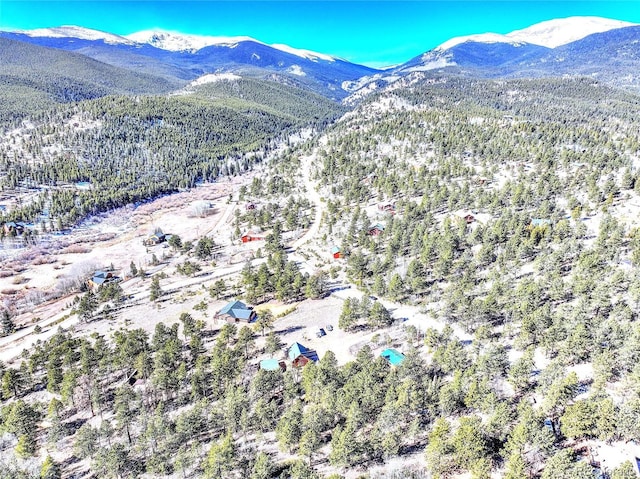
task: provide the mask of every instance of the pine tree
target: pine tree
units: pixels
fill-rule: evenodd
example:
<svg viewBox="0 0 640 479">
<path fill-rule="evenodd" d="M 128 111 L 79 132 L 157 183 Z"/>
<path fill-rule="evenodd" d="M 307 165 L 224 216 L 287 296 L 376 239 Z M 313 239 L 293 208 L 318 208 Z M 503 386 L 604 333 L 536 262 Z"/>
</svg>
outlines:
<svg viewBox="0 0 640 479">
<path fill-rule="evenodd" d="M 7 336 L 15 331 L 15 325 L 11 318 L 9 311 L 7 309 L 3 309 L 0 315 L 0 328 L 2 336 Z"/>
<path fill-rule="evenodd" d="M 259 452 L 257 455 L 251 472 L 250 479 L 270 479 L 274 468 L 272 462 L 270 458 L 267 454 L 263 452 Z"/>
<path fill-rule="evenodd" d="M 40 479 L 60 479 L 62 476 L 59 466 L 54 462 L 51 456 L 47 456 L 41 468 L 40 475 Z"/>
<path fill-rule="evenodd" d="M 153 301 L 157 301 L 163 294 L 163 292 L 160 286 L 159 280 L 159 276 L 154 276 L 151 283 L 150 288 L 150 300 Z"/>
</svg>

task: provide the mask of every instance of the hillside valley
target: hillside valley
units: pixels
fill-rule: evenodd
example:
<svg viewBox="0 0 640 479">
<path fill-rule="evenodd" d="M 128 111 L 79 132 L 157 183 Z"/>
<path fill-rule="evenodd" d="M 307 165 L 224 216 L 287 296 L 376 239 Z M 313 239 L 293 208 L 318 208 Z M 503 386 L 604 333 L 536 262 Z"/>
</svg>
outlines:
<svg viewBox="0 0 640 479">
<path fill-rule="evenodd" d="M 83 36 L 72 49 L 68 28 L 45 35 L 4 34 L 0 65 L 7 65 L 4 95 L 20 107 L 3 107 L 0 119 L 0 241 L 0 393 L 0 478 L 248 478 L 255 479 L 592 478 L 629 479 L 638 477 L 640 393 L 640 275 L 640 101 L 635 76 L 621 78 L 637 66 L 637 27 L 607 23 L 607 29 L 561 43 L 515 45 L 478 37 L 426 53 L 395 69 L 324 69 L 336 60 L 261 44 L 261 60 L 276 54 L 270 65 L 239 66 L 242 51 L 216 44 L 184 49 L 178 39 L 156 36 L 140 47 L 139 39 Z M 57 70 L 27 68 L 24 60 L 45 50 Z M 318 68 L 306 77 L 289 72 L 280 54 L 293 55 L 301 68 Z M 214 60 L 197 72 L 184 61 L 207 54 Z"/>
</svg>

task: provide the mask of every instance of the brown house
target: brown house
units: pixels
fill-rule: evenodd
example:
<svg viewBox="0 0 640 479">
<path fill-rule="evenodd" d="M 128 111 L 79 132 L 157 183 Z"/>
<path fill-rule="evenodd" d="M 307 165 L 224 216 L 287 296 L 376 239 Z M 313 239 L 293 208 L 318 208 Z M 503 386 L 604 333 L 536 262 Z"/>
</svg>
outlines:
<svg viewBox="0 0 640 479">
<path fill-rule="evenodd" d="M 384 231 L 384 225 L 377 223 L 369 228 L 368 233 L 371 236 L 377 236 L 383 233 Z"/>
<path fill-rule="evenodd" d="M 318 356 L 315 350 L 311 350 L 307 348 L 299 343 L 295 342 L 291 346 L 288 351 L 288 357 L 292 362 L 292 367 L 302 367 L 311 361 L 316 362 L 319 360 Z"/>
<path fill-rule="evenodd" d="M 378 210 L 383 211 L 389 213 L 393 215 L 395 214 L 395 204 L 391 202 L 387 202 L 383 203 L 378 204 Z"/>
</svg>

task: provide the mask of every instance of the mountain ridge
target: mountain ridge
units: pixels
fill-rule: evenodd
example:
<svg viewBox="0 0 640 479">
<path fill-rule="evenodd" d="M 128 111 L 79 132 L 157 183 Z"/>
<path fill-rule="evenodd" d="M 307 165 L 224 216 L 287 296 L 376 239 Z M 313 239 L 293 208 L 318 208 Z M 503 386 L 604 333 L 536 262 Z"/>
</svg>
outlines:
<svg viewBox="0 0 640 479">
<path fill-rule="evenodd" d="M 160 77 L 174 83 L 194 81 L 205 75 L 225 73 L 277 81 L 312 91 L 339 102 L 358 91 L 370 91 L 394 82 L 398 78 L 412 73 L 446 70 L 457 74 L 487 78 L 516 78 L 550 76 L 591 76 L 614 85 L 640 89 L 640 79 L 635 73 L 640 67 L 640 56 L 635 46 L 640 40 L 640 26 L 626 21 L 589 16 L 548 20 L 505 34 L 487 33 L 453 38 L 393 68 L 381 70 L 359 65 L 333 56 L 279 44 L 270 45 L 247 36 L 211 36 L 184 34 L 157 30 L 146 30 L 123 36 L 81 27 L 67 26 L 27 31 L 0 32 L 0 36 L 78 53 L 110 65 Z"/>
<path fill-rule="evenodd" d="M 351 81 L 378 71 L 378 70 L 331 56 L 278 44 L 273 46 L 247 37 L 160 37 L 147 33 L 142 37 L 149 41 L 144 43 L 98 31 L 76 27 L 61 27 L 52 29 L 39 29 L 31 36 L 28 31 L 12 32 L 0 32 L 1 37 L 46 47 L 75 52 L 110 65 L 160 77 L 171 82 L 177 83 L 195 80 L 203 75 L 227 72 L 257 78 L 279 81 L 315 92 L 335 101 L 339 101 L 349 93 L 340 86 L 346 81 Z M 198 39 L 199 44 L 193 44 L 192 38 Z"/>
<path fill-rule="evenodd" d="M 603 17 L 585 16 L 571 16 L 573 17 L 559 18 L 540 22 L 523 29 L 515 30 L 507 34 L 491 33 L 492 32 L 455 37 L 441 44 L 432 50 L 442 51 L 447 50 L 461 43 L 469 41 L 483 43 L 509 43 L 515 46 L 527 43 L 542 46 L 549 48 L 554 48 L 580 40 L 594 33 L 601 33 L 615 29 L 638 25 L 631 22 L 609 19 Z"/>
</svg>

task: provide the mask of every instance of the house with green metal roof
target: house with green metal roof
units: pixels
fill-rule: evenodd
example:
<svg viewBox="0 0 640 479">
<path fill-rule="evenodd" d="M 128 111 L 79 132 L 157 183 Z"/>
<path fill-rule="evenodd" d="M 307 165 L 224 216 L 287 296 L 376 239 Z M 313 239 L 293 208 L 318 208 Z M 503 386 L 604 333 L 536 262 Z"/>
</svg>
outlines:
<svg viewBox="0 0 640 479">
<path fill-rule="evenodd" d="M 240 301 L 236 300 L 230 302 L 221 309 L 214 317 L 216 320 L 220 319 L 230 323 L 245 322 L 249 323 L 255 321 L 257 317 L 257 315 L 253 308 L 249 307 Z"/>
</svg>

